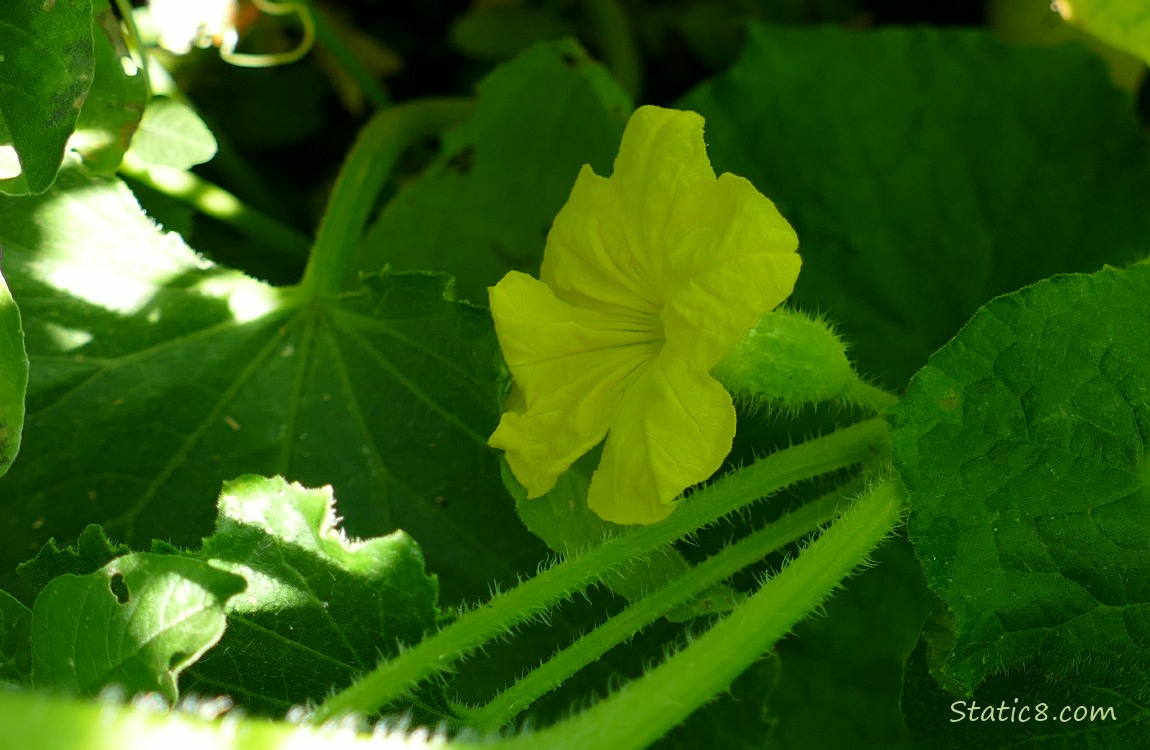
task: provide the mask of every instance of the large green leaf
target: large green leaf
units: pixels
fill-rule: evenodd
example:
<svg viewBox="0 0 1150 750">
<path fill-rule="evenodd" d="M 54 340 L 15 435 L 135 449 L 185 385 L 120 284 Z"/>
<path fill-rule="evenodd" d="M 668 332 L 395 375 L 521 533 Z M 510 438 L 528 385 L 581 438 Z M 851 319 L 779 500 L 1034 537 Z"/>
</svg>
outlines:
<svg viewBox="0 0 1150 750">
<path fill-rule="evenodd" d="M 1123 271 L 1108 269 L 1089 275 L 1058 276 L 988 303 L 912 382 L 904 402 L 893 409 L 895 461 L 913 495 L 909 531 L 931 587 L 944 599 L 954 619 L 953 646 L 937 673 L 962 693 L 998 673 L 1024 671 L 1032 682 L 1044 674 L 1054 684 L 1073 685 L 1083 704 L 1093 704 L 1101 694 L 1117 709 L 1124 732 L 1150 729 L 1150 544 L 1150 474 L 1146 458 L 1150 442 L 1150 267 L 1142 264 Z"/>
<path fill-rule="evenodd" d="M 226 625 L 224 603 L 245 588 L 244 579 L 196 560 L 167 555 L 140 553 L 117 558 L 98 572 L 84 576 L 64 575 L 54 580 L 38 595 L 32 614 L 32 683 L 38 688 L 92 696 L 108 685 L 119 685 L 131 693 L 156 691 L 172 702 L 178 697 L 177 675 L 219 640 Z"/>
<path fill-rule="evenodd" d="M 215 499 L 223 482 L 249 472 L 280 476 L 312 486 L 334 485 L 350 533 L 365 538 L 401 528 L 424 541 L 430 569 L 440 574 L 448 601 L 485 596 L 492 579 L 508 583 L 537 564 L 543 548 L 518 522 L 499 478 L 497 461 L 484 442 L 497 422 L 498 353 L 489 314 L 452 300 L 445 278 L 423 274 L 371 276 L 360 292 L 337 299 L 308 300 L 211 265 L 194 254 L 174 235 L 162 235 L 144 215 L 123 183 L 67 170 L 53 191 L 41 197 L 0 199 L 0 234 L 15 296 L 25 313 L 28 347 L 33 364 L 24 452 L 38 459 L 18 462 L 0 482 L 0 533 L 8 543 L 0 554 L 5 569 L 36 552 L 49 536 L 71 541 L 89 522 L 101 522 L 113 536 L 137 548 L 158 537 L 189 546 L 211 532 Z"/>
<path fill-rule="evenodd" d="M 28 380 L 28 360 L 26 355 L 20 314 L 2 275 L 0 275 L 0 476 L 4 475 L 19 451 L 25 411 L 25 396 Z"/>
<path fill-rule="evenodd" d="M 743 59 L 729 72 L 691 92 L 682 103 L 707 117 L 708 149 L 717 169 L 745 175 L 776 203 L 798 232 L 804 264 L 794 298 L 802 308 L 821 310 L 840 325 L 862 372 L 898 387 L 988 299 L 1058 272 L 1095 270 L 1105 263 L 1127 263 L 1150 245 L 1150 175 L 1146 144 L 1125 94 L 1113 89 L 1102 64 L 1081 47 L 1010 48 L 981 32 L 888 29 L 867 34 L 838 29 L 771 28 L 752 26 Z"/>
<path fill-rule="evenodd" d="M 387 262 L 396 268 L 444 270 L 455 276 L 461 298 L 486 304 L 486 287 L 497 282 L 508 269 L 537 272 L 552 219 L 566 200 L 581 166 L 589 162 L 599 174 L 608 174 L 632 105 L 615 83 L 575 42 L 565 41 L 537 45 L 493 73 L 479 85 L 476 112 L 466 123 L 445 135 L 441 155 L 421 178 L 406 186 L 385 207 L 361 243 L 358 268 L 375 271 Z"/>
<path fill-rule="evenodd" d="M 17 176 L 0 179 L 0 193 L 16 194 L 41 193 L 51 186 L 63 159 L 65 146 L 75 127 L 78 116 L 93 79 L 95 64 L 92 29 L 92 0 L 8 0 L 0 5 L 0 61 L 4 72 L 0 79 L 0 151 L 9 143 L 15 150 L 21 170 Z"/>
<path fill-rule="evenodd" d="M 215 534 L 205 540 L 201 558 L 247 579 L 247 590 L 229 602 L 227 633 L 216 648 L 190 670 L 190 688 L 202 694 L 231 693 L 247 708 L 281 715 L 293 705 L 320 700 L 400 650 L 419 641 L 436 623 L 436 580 L 427 576 L 419 547 L 402 531 L 364 541 L 349 540 L 336 526 L 334 502 L 330 489 L 310 490 L 281 480 L 250 476 L 227 483 L 221 496 Z"/>
</svg>

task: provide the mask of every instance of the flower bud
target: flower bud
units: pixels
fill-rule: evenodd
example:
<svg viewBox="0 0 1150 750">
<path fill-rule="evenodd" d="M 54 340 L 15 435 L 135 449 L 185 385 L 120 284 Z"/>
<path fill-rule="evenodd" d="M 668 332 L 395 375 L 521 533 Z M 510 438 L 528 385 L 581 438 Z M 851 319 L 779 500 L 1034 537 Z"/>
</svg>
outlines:
<svg viewBox="0 0 1150 750">
<path fill-rule="evenodd" d="M 824 319 L 812 317 L 798 310 L 776 309 L 761 316 L 753 327 L 729 351 L 712 371 L 712 375 L 733 395 L 737 397 L 774 401 L 790 407 L 845 397 L 856 378 L 841 341 Z"/>
</svg>

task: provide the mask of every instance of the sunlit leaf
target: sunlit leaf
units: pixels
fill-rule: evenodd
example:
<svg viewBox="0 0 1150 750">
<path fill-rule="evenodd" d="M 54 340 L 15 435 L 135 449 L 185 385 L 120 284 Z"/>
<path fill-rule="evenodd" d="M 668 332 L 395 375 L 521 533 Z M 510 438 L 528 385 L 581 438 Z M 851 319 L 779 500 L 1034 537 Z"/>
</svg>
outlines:
<svg viewBox="0 0 1150 750">
<path fill-rule="evenodd" d="M 15 294 L 25 313 L 32 370 L 24 449 L 39 460 L 18 463 L 0 483 L 5 568 L 33 555 L 50 535 L 68 544 L 90 522 L 101 522 L 112 537 L 139 549 L 156 537 L 191 546 L 210 532 L 221 483 L 251 471 L 336 490 L 349 533 L 366 538 L 401 528 L 425 544 L 429 568 L 440 575 L 447 599 L 484 596 L 492 580 L 514 581 L 518 571 L 534 568 L 542 548 L 519 524 L 499 479 L 497 461 L 485 443 L 497 420 L 497 348 L 486 312 L 452 301 L 445 278 L 422 274 L 369 276 L 360 292 L 337 300 L 309 301 L 205 262 L 173 235 L 163 235 L 149 222 L 121 182 L 89 178 L 71 169 L 46 196 L 0 200 L 0 235 Z"/>
<path fill-rule="evenodd" d="M 228 603 L 228 631 L 217 647 L 190 670 L 191 688 L 202 694 L 232 693 L 249 709 L 281 715 L 292 706 L 321 699 L 406 646 L 415 645 L 435 624 L 437 584 L 425 574 L 423 557 L 416 543 L 402 531 L 367 540 L 350 540 L 336 526 L 334 501 L 330 489 L 311 490 L 276 479 L 249 476 L 227 483 L 221 496 L 215 534 L 206 539 L 199 557 L 247 579 L 247 589 Z"/>
<path fill-rule="evenodd" d="M 199 561 L 175 556 L 140 553 L 118 558 L 97 572 L 86 576 L 64 575 L 53 580 L 37 598 L 32 614 L 32 683 L 39 688 L 67 692 L 74 695 L 94 695 L 108 685 L 118 685 L 130 693 L 156 691 L 172 702 L 179 696 L 175 678 L 218 640 L 225 629 L 224 603 L 244 588 L 244 579 Z"/>
<path fill-rule="evenodd" d="M 131 146 L 131 155 L 146 164 L 166 166 L 184 170 L 208 161 L 215 156 L 217 149 L 216 141 L 207 126 L 189 106 L 178 101 L 164 97 L 157 97 L 149 102 Z"/>
</svg>

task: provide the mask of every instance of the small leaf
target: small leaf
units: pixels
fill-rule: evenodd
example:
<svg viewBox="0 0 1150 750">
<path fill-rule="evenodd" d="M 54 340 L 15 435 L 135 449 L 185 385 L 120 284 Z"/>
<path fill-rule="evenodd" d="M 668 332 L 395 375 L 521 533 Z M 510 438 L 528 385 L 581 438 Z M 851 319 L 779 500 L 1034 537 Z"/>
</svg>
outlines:
<svg viewBox="0 0 1150 750">
<path fill-rule="evenodd" d="M 954 619 L 954 647 L 937 668 L 939 675 L 967 694 L 994 674 L 1017 670 L 1080 688 L 1080 693 L 1107 693 L 1130 729 L 1150 723 L 1150 555 L 1150 429 L 1150 265 L 1123 270 L 1107 269 L 1091 275 L 1057 276 L 988 303 L 914 379 L 903 402 L 891 410 L 895 463 L 912 493 L 909 532 L 931 588 L 945 601 Z"/>
<path fill-rule="evenodd" d="M 190 107 L 178 101 L 164 97 L 156 97 L 149 102 L 131 145 L 130 155 L 148 164 L 166 166 L 184 170 L 208 161 L 214 157 L 217 151 L 217 144 L 210 130 Z"/>
<path fill-rule="evenodd" d="M 0 590 L 0 681 L 25 685 L 31 680 L 31 650 L 30 635 L 32 614 L 30 610 L 5 591 Z"/>
<path fill-rule="evenodd" d="M 20 314 L 2 275 L 0 275 L 0 477 L 5 474 L 19 451 L 24 419 L 26 390 L 28 382 L 28 361 L 25 350 L 24 337 Z"/>
<path fill-rule="evenodd" d="M 118 558 L 97 572 L 86 576 L 64 575 L 52 581 L 37 598 L 32 613 L 32 684 L 39 689 L 59 690 L 78 695 L 94 695 L 108 685 L 120 685 L 131 693 L 157 691 L 169 701 L 178 699 L 177 676 L 219 640 L 225 628 L 224 602 L 244 589 L 244 579 L 199 561 L 175 556 L 140 553 Z"/>
<path fill-rule="evenodd" d="M 215 534 L 205 540 L 202 558 L 249 581 L 245 593 L 230 600 L 228 608 L 229 629 L 219 645 L 188 673 L 201 693 L 235 692 L 246 708 L 280 715 L 293 705 L 324 698 L 330 690 L 347 686 L 355 676 L 373 668 L 381 658 L 394 657 L 402 646 L 417 643 L 436 622 L 437 581 L 426 574 L 419 546 L 403 531 L 363 541 L 349 540 L 338 527 L 331 488 L 308 489 L 281 479 L 246 476 L 224 484 Z"/>
<path fill-rule="evenodd" d="M 0 120 L 0 131 L 7 130 L 8 141 L 0 139 L 0 151 L 10 142 L 18 157 L 21 171 L 18 176 L 0 179 L 0 193 L 16 194 L 41 193 L 50 187 L 62 162 L 66 144 L 73 131 L 94 76 L 95 62 L 93 48 L 91 0 L 7 0 L 0 4 Z"/>
</svg>

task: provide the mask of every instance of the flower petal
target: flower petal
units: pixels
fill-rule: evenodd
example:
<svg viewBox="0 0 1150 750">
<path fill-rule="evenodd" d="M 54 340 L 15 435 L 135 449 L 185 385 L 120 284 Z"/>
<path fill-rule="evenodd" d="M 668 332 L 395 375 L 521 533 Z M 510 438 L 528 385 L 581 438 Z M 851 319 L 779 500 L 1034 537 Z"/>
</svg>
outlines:
<svg viewBox="0 0 1150 750">
<path fill-rule="evenodd" d="M 797 235 L 771 202 L 746 179 L 726 173 L 716 180 L 696 183 L 680 193 L 665 231 L 666 258 L 662 283 L 669 299 L 662 315 L 669 352 L 690 362 L 693 368 L 706 371 L 712 368 L 729 348 L 753 326 L 759 315 L 773 309 L 791 294 L 801 266 Z"/>
<path fill-rule="evenodd" d="M 673 509 L 672 503 L 686 488 L 711 476 L 720 466 L 731 448 L 736 426 L 736 413 L 730 396 L 721 385 L 706 373 L 693 370 L 686 362 L 664 353 L 644 371 L 627 392 L 610 428 L 599 467 L 592 477 L 588 498 L 588 506 L 603 519 L 621 524 L 653 523 L 666 517 Z"/>
<path fill-rule="evenodd" d="M 514 406 L 519 409 L 506 412 L 487 444 L 505 451 L 510 468 L 532 498 L 542 496 L 574 461 L 603 439 L 630 384 L 655 358 L 663 341 L 652 338 L 652 332 L 621 326 L 617 318 L 598 311 L 580 309 L 558 299 L 547 285 L 522 273 L 510 272 L 489 292 L 496 333 L 521 399 Z"/>
<path fill-rule="evenodd" d="M 637 257 L 626 236 L 624 214 L 618 191 L 608 179 L 596 175 L 589 165 L 584 165 L 566 203 L 558 213 L 548 235 L 539 279 L 551 287 L 559 298 L 574 305 L 646 320 L 657 321 L 663 301 L 644 274 L 650 261 Z"/>
<path fill-rule="evenodd" d="M 704 120 L 698 113 L 645 106 L 635 111 L 626 127 L 610 181 L 618 192 L 626 219 L 626 235 L 635 255 L 646 263 L 642 277 L 653 280 L 659 277 L 664 255 L 661 236 L 677 200 L 685 189 L 701 181 L 714 181 L 715 174 L 708 159 L 703 138 Z"/>
</svg>

